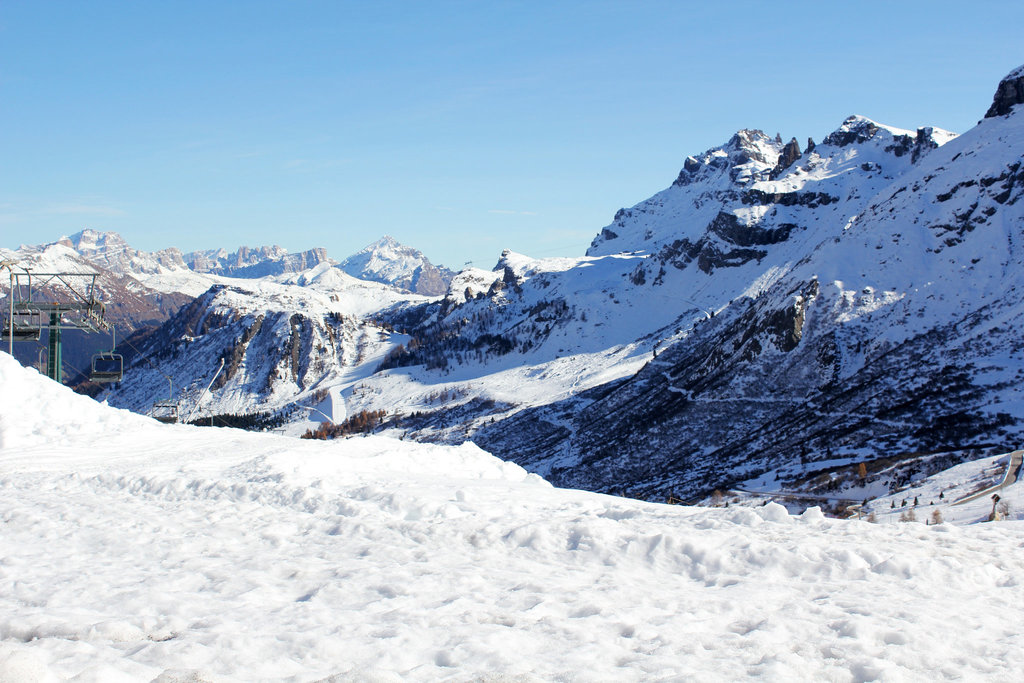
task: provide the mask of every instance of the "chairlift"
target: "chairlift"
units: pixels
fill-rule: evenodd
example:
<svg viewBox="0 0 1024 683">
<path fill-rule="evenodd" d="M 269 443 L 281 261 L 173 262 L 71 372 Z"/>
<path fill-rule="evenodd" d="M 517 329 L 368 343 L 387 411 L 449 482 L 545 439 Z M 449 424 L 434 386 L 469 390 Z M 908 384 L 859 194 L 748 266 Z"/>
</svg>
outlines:
<svg viewBox="0 0 1024 683">
<path fill-rule="evenodd" d="M 173 381 L 170 376 L 164 375 L 169 384 L 169 398 L 166 400 L 159 400 L 154 402 L 150 412 L 150 416 L 159 421 L 164 423 L 173 424 L 179 421 L 178 403 L 173 398 Z"/>
<path fill-rule="evenodd" d="M 123 377 L 123 358 L 120 354 L 116 354 L 109 352 L 102 352 L 93 356 L 91 366 L 91 370 L 89 378 L 91 382 L 102 383 L 119 382 Z"/>
<path fill-rule="evenodd" d="M 114 342 L 112 336 L 112 347 L 110 351 L 102 351 L 96 354 L 92 358 L 90 375 L 89 377 L 90 381 L 98 383 L 109 383 L 122 381 L 123 375 L 123 356 L 114 352 Z"/>
<path fill-rule="evenodd" d="M 12 332 L 12 326 L 5 324 L 0 335 L 3 341 L 7 342 L 12 341 L 12 335 L 14 342 L 18 342 L 39 341 L 41 334 L 41 327 L 24 326 L 14 323 Z"/>
<path fill-rule="evenodd" d="M 178 405 L 176 401 L 172 400 L 161 400 L 154 403 L 150 413 L 153 418 L 163 423 L 173 424 L 178 422 Z"/>
<path fill-rule="evenodd" d="M 16 313 L 13 319 L 9 318 L 5 321 L 0 336 L 1 341 L 12 341 L 17 342 L 38 341 L 41 335 L 42 325 L 39 315 L 23 315 Z"/>
</svg>

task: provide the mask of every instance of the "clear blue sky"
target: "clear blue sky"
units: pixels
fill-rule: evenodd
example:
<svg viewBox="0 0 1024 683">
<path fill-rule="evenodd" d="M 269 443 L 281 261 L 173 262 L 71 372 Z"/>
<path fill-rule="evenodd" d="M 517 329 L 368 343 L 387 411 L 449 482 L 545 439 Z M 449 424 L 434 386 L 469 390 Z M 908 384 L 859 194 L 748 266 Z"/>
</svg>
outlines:
<svg viewBox="0 0 1024 683">
<path fill-rule="evenodd" d="M 962 133 L 981 118 L 1001 77 L 1024 61 L 1024 3 L 1018 2 L 601 2 L 354 2 L 332 1 L 142 2 L 0 0 L 0 246 L 46 242 L 87 227 L 121 232 L 138 249 L 198 249 L 279 243 L 291 252 L 322 245 L 339 260 L 387 232 L 448 266 L 492 265 L 503 247 L 538 256 L 580 254 L 619 207 L 632 205 L 671 184 L 686 156 L 725 142 L 737 129 L 748 127 L 818 141 L 854 112 L 905 129 L 930 124 Z"/>
</svg>

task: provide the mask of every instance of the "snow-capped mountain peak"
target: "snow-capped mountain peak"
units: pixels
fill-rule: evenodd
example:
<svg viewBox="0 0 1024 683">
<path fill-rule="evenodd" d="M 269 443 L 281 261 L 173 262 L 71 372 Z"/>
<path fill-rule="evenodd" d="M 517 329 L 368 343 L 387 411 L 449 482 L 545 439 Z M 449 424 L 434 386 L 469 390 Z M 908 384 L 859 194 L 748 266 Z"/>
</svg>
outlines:
<svg viewBox="0 0 1024 683">
<path fill-rule="evenodd" d="M 772 138 L 761 131 L 748 129 L 737 132 L 726 144 L 686 158 L 682 171 L 670 187 L 631 208 L 621 209 L 590 245 L 589 256 L 638 251 L 655 254 L 669 246 L 673 254 L 662 254 L 667 259 L 676 258 L 680 249 L 691 253 L 686 262 L 705 254 L 703 269 L 714 262 L 745 263 L 752 254 L 734 248 L 748 249 L 758 242 L 779 243 L 795 229 L 823 219 L 819 216 L 840 211 L 848 218 L 858 212 L 869 197 L 917 163 L 923 156 L 957 136 L 932 126 L 911 131 L 881 124 L 863 116 L 850 116 L 817 147 L 811 140 L 803 151 L 795 138 L 785 145 L 779 136 Z M 711 252 L 703 248 L 723 237 L 733 246 L 712 245 Z M 751 226 L 766 232 L 739 236 Z"/>
<path fill-rule="evenodd" d="M 124 251 L 130 247 L 120 234 L 110 231 L 99 231 L 87 228 L 66 238 L 62 238 L 61 242 L 66 239 L 75 250 L 82 254 L 87 254 L 116 251 Z"/>
<path fill-rule="evenodd" d="M 85 229 L 69 237 L 65 237 L 57 242 L 73 249 L 88 261 L 120 275 L 131 275 L 142 279 L 146 276 L 167 272 L 186 271 L 187 267 L 179 250 L 173 247 L 150 253 L 133 248 L 119 233 L 108 231 L 99 231 L 92 229 Z"/>
<path fill-rule="evenodd" d="M 345 272 L 357 278 L 388 284 L 415 293 L 431 296 L 440 296 L 446 293 L 454 273 L 443 267 L 434 266 L 422 252 L 402 244 L 389 235 L 386 235 L 341 262 L 338 267 Z"/>
<path fill-rule="evenodd" d="M 744 185 L 760 179 L 766 179 L 778 161 L 783 145 L 760 130 L 746 129 L 739 131 L 724 145 L 710 149 L 697 157 L 691 156 L 686 159 L 684 166 L 673 185 L 684 186 L 696 183 L 709 184 L 721 178 L 728 178 L 728 183 Z"/>
<path fill-rule="evenodd" d="M 224 248 L 193 252 L 186 255 L 185 260 L 194 272 L 235 277 L 262 277 L 303 271 L 324 262 L 331 262 L 325 248 L 319 247 L 292 254 L 279 245 L 255 247 L 240 246 L 236 252 L 228 253 Z"/>
</svg>

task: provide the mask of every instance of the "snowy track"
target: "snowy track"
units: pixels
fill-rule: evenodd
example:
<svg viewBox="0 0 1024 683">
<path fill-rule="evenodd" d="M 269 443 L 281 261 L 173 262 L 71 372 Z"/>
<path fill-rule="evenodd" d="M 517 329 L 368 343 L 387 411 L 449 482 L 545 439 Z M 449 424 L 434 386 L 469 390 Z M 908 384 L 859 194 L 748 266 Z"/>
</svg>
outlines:
<svg viewBox="0 0 1024 683">
<path fill-rule="evenodd" d="M 451 449 L 371 437 L 324 443 L 216 429 L 169 427 L 96 405 L 19 369 L 0 354 L 4 391 L 0 413 L 0 681 L 180 681 L 453 680 L 598 681 L 763 679 L 856 681 L 877 680 L 1010 679 L 1019 668 L 1024 528 L 1019 522 L 970 528 L 913 524 L 882 526 L 822 519 L 816 508 L 795 519 L 778 506 L 717 510 L 663 506 L 549 487 L 540 480 L 471 446 Z M 69 414 L 61 426 L 42 414 Z"/>
<path fill-rule="evenodd" d="M 953 505 L 959 505 L 973 501 L 1000 490 L 1019 479 L 1022 465 L 1022 461 L 1024 461 L 1024 450 L 1019 450 L 1011 453 L 1007 463 L 1006 471 L 1000 483 L 976 493 L 963 498 L 953 503 Z"/>
</svg>

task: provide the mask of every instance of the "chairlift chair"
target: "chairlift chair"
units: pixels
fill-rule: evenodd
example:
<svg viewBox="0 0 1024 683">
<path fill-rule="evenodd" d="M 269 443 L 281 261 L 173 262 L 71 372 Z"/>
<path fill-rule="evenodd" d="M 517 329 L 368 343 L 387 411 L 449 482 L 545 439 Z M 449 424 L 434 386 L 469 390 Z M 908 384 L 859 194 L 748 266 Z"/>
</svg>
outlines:
<svg viewBox="0 0 1024 683">
<path fill-rule="evenodd" d="M 13 342 L 18 342 L 39 341 L 41 334 L 41 328 L 29 326 L 22 326 L 15 323 L 12 330 L 12 326 L 5 324 L 0 335 L 3 341 L 10 342 L 13 334 Z"/>
<path fill-rule="evenodd" d="M 13 334 L 13 342 L 37 341 L 41 338 L 42 323 L 39 315 L 24 315 L 20 313 L 16 313 L 14 318 L 5 320 L 0 337 L 4 341 L 10 341 Z"/>
<path fill-rule="evenodd" d="M 98 383 L 109 383 L 122 381 L 123 375 L 123 356 L 114 352 L 116 337 L 112 337 L 112 345 L 110 351 L 102 351 L 96 354 L 92 358 L 90 375 L 89 377 L 90 381 Z M 115 331 L 112 335 L 117 335 Z"/>
<path fill-rule="evenodd" d="M 111 352 L 100 352 L 92 357 L 91 369 L 89 377 L 90 381 L 98 383 L 108 383 L 121 381 L 123 377 L 123 358 L 120 354 L 116 354 Z"/>
<path fill-rule="evenodd" d="M 154 403 L 151 410 L 151 416 L 155 419 L 162 422 L 172 424 L 178 422 L 178 405 L 176 401 L 172 400 L 161 400 Z"/>
</svg>

